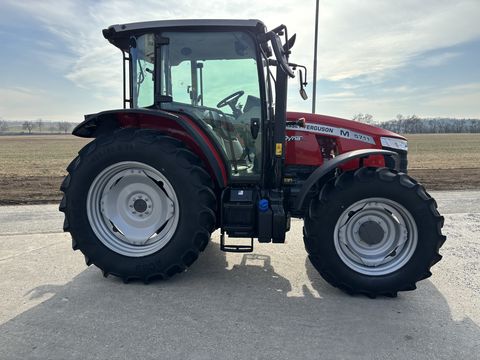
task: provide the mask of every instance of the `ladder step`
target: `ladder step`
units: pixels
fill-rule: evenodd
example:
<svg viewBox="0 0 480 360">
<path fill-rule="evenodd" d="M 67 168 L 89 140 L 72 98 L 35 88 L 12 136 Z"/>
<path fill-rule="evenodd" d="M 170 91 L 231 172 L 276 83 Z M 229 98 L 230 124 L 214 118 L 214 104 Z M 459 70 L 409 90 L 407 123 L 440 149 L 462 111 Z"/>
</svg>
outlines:
<svg viewBox="0 0 480 360">
<path fill-rule="evenodd" d="M 221 251 L 227 252 L 244 253 L 253 252 L 253 245 L 254 239 L 250 237 L 250 244 L 246 245 L 242 244 L 243 245 L 237 244 L 225 244 L 225 234 L 222 233 L 220 239 L 220 247 Z"/>
</svg>

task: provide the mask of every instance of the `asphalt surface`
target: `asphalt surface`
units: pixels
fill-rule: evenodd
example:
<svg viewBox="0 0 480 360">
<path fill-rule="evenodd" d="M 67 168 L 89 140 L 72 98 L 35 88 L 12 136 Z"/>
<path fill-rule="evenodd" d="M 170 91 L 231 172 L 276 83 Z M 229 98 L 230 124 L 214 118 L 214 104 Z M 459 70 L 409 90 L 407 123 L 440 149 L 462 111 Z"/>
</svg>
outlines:
<svg viewBox="0 0 480 360">
<path fill-rule="evenodd" d="M 441 251 L 445 258 L 433 268 L 433 277 L 419 283 L 417 291 L 400 294 L 396 299 L 382 298 L 372 300 L 361 296 L 351 297 L 330 286 L 322 280 L 306 259 L 301 233 L 302 222 L 294 221 L 285 245 L 269 244 L 257 245 L 253 254 L 224 254 L 219 249 L 217 232 L 203 255 L 188 271 L 166 282 L 159 281 L 149 285 L 135 283 L 126 285 L 112 277 L 105 279 L 95 267 L 86 267 L 81 253 L 72 251 L 69 236 L 61 232 L 63 220 L 55 205 L 0 207 L 0 359 L 275 359 L 454 359 L 480 359 L 480 191 L 433 193 L 446 220 L 444 231 L 449 238 Z"/>
</svg>

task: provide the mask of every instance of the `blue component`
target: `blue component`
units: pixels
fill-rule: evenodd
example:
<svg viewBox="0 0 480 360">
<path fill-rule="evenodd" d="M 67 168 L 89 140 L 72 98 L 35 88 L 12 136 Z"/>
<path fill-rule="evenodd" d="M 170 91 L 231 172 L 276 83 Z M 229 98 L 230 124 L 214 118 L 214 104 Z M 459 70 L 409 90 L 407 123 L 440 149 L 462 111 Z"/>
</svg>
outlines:
<svg viewBox="0 0 480 360">
<path fill-rule="evenodd" d="M 260 212 L 266 212 L 268 210 L 269 206 L 269 201 L 266 199 L 260 199 L 258 203 L 258 208 Z"/>
</svg>

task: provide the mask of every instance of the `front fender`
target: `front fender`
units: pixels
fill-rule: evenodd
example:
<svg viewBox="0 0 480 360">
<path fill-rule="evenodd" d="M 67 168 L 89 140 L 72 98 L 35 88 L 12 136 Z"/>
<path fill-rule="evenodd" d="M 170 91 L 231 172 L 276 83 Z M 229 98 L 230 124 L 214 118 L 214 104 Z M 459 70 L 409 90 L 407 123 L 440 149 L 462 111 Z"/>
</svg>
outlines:
<svg viewBox="0 0 480 360">
<path fill-rule="evenodd" d="M 379 149 L 363 149 L 359 150 L 356 150 L 344 153 L 328 161 L 314 171 L 307 179 L 304 183 L 297 197 L 294 207 L 295 210 L 299 211 L 302 209 L 306 197 L 311 188 L 324 176 L 341 165 L 355 159 L 359 159 L 366 158 L 372 155 L 377 155 L 392 156 L 395 160 L 395 169 L 398 169 L 398 154 L 392 151 Z"/>
</svg>

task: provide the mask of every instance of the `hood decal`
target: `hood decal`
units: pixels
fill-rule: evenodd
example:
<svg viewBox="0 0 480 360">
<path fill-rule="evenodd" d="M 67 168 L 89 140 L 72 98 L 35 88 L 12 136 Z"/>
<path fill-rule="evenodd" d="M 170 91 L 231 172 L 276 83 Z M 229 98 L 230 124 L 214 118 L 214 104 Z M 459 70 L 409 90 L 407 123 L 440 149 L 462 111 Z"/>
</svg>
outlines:
<svg viewBox="0 0 480 360">
<path fill-rule="evenodd" d="M 342 128 L 324 125 L 316 123 L 306 123 L 304 128 L 296 125 L 287 125 L 286 128 L 290 130 L 309 132 L 340 137 L 363 142 L 371 144 L 375 144 L 374 138 L 368 135 L 353 131 L 349 129 Z"/>
</svg>

